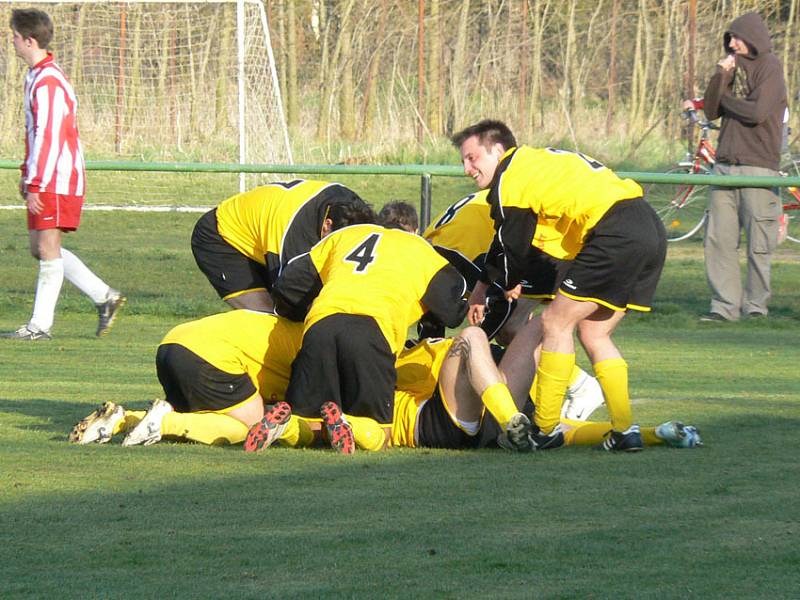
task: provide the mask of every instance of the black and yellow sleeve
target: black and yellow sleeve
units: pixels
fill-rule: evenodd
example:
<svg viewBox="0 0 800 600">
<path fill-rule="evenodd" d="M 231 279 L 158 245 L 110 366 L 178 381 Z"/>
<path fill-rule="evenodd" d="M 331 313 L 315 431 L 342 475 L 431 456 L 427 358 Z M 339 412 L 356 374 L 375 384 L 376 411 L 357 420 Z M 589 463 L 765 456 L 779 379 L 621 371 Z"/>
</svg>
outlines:
<svg viewBox="0 0 800 600">
<path fill-rule="evenodd" d="M 454 328 L 461 324 L 466 314 L 467 308 L 467 301 L 464 295 L 466 291 L 466 282 L 459 272 L 451 265 L 447 264 L 440 269 L 431 279 L 421 299 L 422 303 L 428 312 L 447 327 Z"/>
<path fill-rule="evenodd" d="M 322 288 L 322 281 L 309 253 L 297 257 L 288 263 L 282 271 L 271 291 L 277 314 L 294 321 L 303 321 L 313 301 L 319 294 Z"/>
</svg>

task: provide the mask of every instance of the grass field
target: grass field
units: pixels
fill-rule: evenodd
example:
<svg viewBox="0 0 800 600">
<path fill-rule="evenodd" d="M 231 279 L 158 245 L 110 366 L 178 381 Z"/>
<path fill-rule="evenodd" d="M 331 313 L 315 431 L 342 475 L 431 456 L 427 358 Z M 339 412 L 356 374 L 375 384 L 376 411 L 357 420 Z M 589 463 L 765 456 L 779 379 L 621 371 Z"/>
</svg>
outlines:
<svg viewBox="0 0 800 600">
<path fill-rule="evenodd" d="M 291 598 L 295 597 L 518 598 L 797 598 L 799 588 L 800 382 L 800 246 L 782 246 L 774 263 L 772 313 L 768 319 L 730 324 L 699 324 L 696 316 L 708 308 L 700 245 L 694 241 L 672 246 L 653 315 L 627 318 L 616 337 L 629 362 L 635 415 L 642 425 L 678 418 L 699 426 L 707 446 L 697 450 L 650 449 L 633 456 L 609 455 L 581 447 L 524 457 L 496 451 L 468 452 L 401 450 L 344 457 L 321 451 L 272 450 L 252 457 L 239 449 L 164 443 L 152 447 L 70 446 L 65 438 L 72 425 L 105 399 L 140 408 L 161 393 L 154 372 L 155 347 L 174 324 L 224 309 L 192 261 L 188 241 L 196 215 L 85 213 L 82 229 L 65 243 L 130 299 L 119 322 L 108 338 L 95 339 L 95 308 L 66 282 L 57 312 L 54 341 L 34 344 L 0 341 L 0 598 Z M 29 318 L 37 267 L 29 255 L 22 211 L 0 211 L 2 270 L 0 329 L 11 330 Z"/>
</svg>

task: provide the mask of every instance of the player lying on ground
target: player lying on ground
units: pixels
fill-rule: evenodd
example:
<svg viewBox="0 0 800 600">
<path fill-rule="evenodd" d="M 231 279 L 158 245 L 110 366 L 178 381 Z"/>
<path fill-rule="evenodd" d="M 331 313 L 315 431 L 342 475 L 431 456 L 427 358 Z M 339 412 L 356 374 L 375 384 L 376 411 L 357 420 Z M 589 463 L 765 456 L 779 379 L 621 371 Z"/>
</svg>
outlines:
<svg viewBox="0 0 800 600">
<path fill-rule="evenodd" d="M 165 438 L 211 444 L 239 444 L 246 438 L 248 425 L 263 414 L 263 398 L 272 403 L 267 410 L 269 418 L 258 437 L 251 440 L 250 450 L 261 449 L 279 437 L 281 445 L 305 447 L 315 444 L 315 424 L 290 415 L 289 407 L 280 401 L 288 384 L 289 369 L 302 337 L 300 326 L 268 314 L 241 309 L 180 325 L 167 334 L 158 350 L 157 369 L 168 400 L 156 400 L 148 412 L 128 410 L 108 401 L 76 425 L 68 439 L 78 444 L 108 443 L 114 434 L 127 433 L 124 445 L 150 445 Z M 493 447 L 504 443 L 503 430 L 492 414 L 484 415 L 487 404 L 514 417 L 515 409 L 494 392 L 478 394 L 472 380 L 497 383 L 485 335 L 472 326 L 464 330 L 457 339 L 429 340 L 401 353 L 397 363 L 399 389 L 395 394 L 395 411 L 391 442 L 393 446 L 455 448 Z M 695 429 L 667 423 L 659 428 L 642 428 L 645 444 L 664 443 L 686 447 L 700 443 Z M 384 431 L 368 419 L 345 416 L 343 436 L 352 434 L 362 449 L 380 449 L 384 443 Z M 596 444 L 611 430 L 609 423 L 586 423 L 562 418 L 567 444 Z M 530 361 L 517 349 L 502 359 L 499 369 L 510 372 L 509 391 L 522 396 L 532 373 Z M 530 415 L 530 407 L 523 401 L 522 408 Z"/>
<path fill-rule="evenodd" d="M 495 235 L 487 201 L 488 191 L 483 190 L 457 201 L 436 218 L 423 235 L 436 251 L 455 267 L 466 280 L 468 291 L 471 292 L 484 265 L 485 253 Z M 490 341 L 494 339 L 503 346 L 510 344 L 516 334 L 527 322 L 538 304 L 553 298 L 558 280 L 548 280 L 549 291 L 533 285 L 526 285 L 527 298 L 506 300 L 503 288 L 494 283 L 487 292 L 487 310 L 480 324 Z M 566 391 L 566 400 L 563 404 L 562 415 L 572 419 L 583 420 L 604 402 L 598 381 L 574 365 Z M 400 201 L 393 201 L 386 204 L 378 214 L 378 223 L 385 226 L 394 226 L 415 234 L 418 228 L 417 210 L 410 204 Z M 418 327 L 419 340 L 430 337 L 445 337 L 445 326 L 431 319 L 422 318 Z M 542 346 L 538 346 L 534 354 L 537 365 Z"/>
<path fill-rule="evenodd" d="M 543 349 L 538 369 L 534 436 L 541 447 L 558 448 L 563 437 L 559 424 L 559 409 L 575 360 L 573 333 L 576 329 L 601 385 L 614 429 L 606 444 L 607 450 L 643 448 L 640 432 L 633 422 L 628 389 L 628 368 L 611 336 L 627 310 L 649 311 L 666 255 L 665 229 L 635 181 L 621 179 L 602 164 L 582 154 L 549 148 L 518 147 L 510 129 L 500 121 L 482 121 L 454 135 L 453 143 L 460 150 L 465 172 L 482 188 L 488 189 L 495 236 L 486 258 L 484 270 L 470 298 L 469 322 L 479 323 L 484 313 L 486 291 L 493 282 L 501 285 L 510 299 L 522 294 L 522 284 L 553 272 L 548 259 L 571 261 L 554 300 L 543 310 Z"/>
<path fill-rule="evenodd" d="M 429 338 L 402 352 L 397 362 L 398 376 L 391 446 L 468 449 L 500 446 L 512 450 L 529 450 L 537 448 L 532 440 L 523 439 L 530 430 L 527 416 L 533 409 L 528 396 L 534 371 L 530 355 L 532 349 L 530 341 L 536 334 L 518 336 L 503 356 L 497 369 L 484 331 L 476 327 L 466 327 L 455 339 Z M 284 427 L 289 431 L 293 421 L 288 404 L 282 402 L 267 410 L 264 419 L 252 428 L 245 445 L 247 451 L 262 450 L 277 440 L 283 445 L 297 445 L 285 442 Z M 696 428 L 676 422 L 668 422 L 656 427 L 642 427 L 642 437 L 646 445 L 667 445 L 687 448 L 702 445 Z M 613 427 L 608 422 L 587 422 L 561 418 L 565 445 L 602 445 L 608 438 Z M 346 414 L 339 424 L 339 436 L 348 440 L 348 446 L 374 450 L 380 431 L 365 430 L 362 423 L 352 427 Z M 535 328 L 540 325 L 532 320 L 526 327 Z"/>
<path fill-rule="evenodd" d="M 371 222 L 373 213 L 366 203 L 352 191 L 340 183 L 299 180 L 269 184 L 229 198 L 199 219 L 194 229 L 191 242 L 192 251 L 199 268 L 206 276 L 221 298 L 234 308 L 246 308 L 268 312 L 272 310 L 273 304 L 269 291 L 274 283 L 282 266 L 292 258 L 307 251 L 323 237 L 332 231 L 350 224 Z"/>
</svg>

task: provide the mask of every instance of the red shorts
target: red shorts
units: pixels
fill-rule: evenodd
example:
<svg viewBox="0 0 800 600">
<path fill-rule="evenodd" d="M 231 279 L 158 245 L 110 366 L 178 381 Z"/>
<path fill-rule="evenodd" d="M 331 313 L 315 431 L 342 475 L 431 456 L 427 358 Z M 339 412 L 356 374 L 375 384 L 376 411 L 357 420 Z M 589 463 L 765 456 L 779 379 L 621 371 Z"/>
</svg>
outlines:
<svg viewBox="0 0 800 600">
<path fill-rule="evenodd" d="M 74 231 L 79 227 L 83 197 L 63 195 L 45 192 L 40 192 L 39 196 L 44 208 L 39 214 L 35 215 L 28 211 L 28 230 L 60 229 L 66 231 Z"/>
</svg>

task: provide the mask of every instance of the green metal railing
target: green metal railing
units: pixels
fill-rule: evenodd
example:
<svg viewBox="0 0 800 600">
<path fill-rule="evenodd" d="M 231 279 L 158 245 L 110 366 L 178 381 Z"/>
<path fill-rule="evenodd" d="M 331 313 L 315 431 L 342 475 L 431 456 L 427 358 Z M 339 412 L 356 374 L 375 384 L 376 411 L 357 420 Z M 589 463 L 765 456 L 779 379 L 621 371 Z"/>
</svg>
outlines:
<svg viewBox="0 0 800 600">
<path fill-rule="evenodd" d="M 86 169 L 94 171 L 177 172 L 200 173 L 253 173 L 351 175 L 398 175 L 417 176 L 421 177 L 420 198 L 420 224 L 423 229 L 430 222 L 431 210 L 431 180 L 432 176 L 455 177 L 464 177 L 461 166 L 443 165 L 364 165 L 258 164 L 157 162 L 105 161 L 87 161 Z M 702 174 L 675 174 L 616 171 L 620 177 L 632 179 L 642 184 L 657 183 L 711 185 L 725 187 L 771 187 L 800 186 L 800 177 L 726 176 Z M 21 161 L 0 159 L 0 169 L 18 169 Z"/>
</svg>

